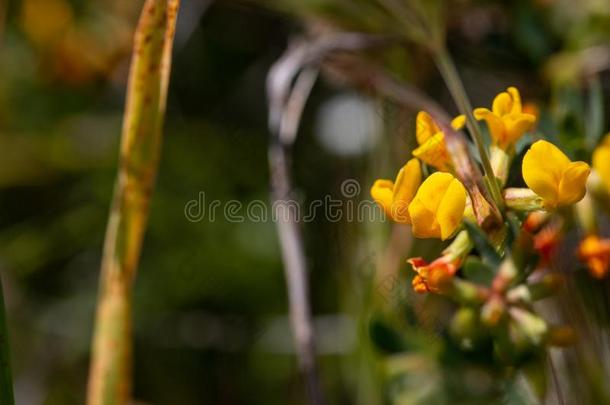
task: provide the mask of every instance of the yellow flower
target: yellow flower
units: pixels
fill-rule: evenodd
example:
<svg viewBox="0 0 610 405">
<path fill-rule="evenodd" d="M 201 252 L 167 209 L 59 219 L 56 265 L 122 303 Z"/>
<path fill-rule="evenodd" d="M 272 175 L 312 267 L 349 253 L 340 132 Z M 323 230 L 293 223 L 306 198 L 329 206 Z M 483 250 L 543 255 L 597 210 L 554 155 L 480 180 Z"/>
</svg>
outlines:
<svg viewBox="0 0 610 405">
<path fill-rule="evenodd" d="M 584 197 L 586 190 L 586 182 L 591 168 L 584 162 L 571 162 L 565 154 L 552 144 L 543 140 L 539 140 L 532 145 L 524 157 L 522 167 L 523 178 L 528 187 L 543 199 L 544 205 L 548 208 L 576 203 Z"/>
<path fill-rule="evenodd" d="M 444 141 L 444 134 L 428 113 L 422 111 L 418 113 L 416 120 L 416 137 L 417 141 L 420 146 L 413 151 L 413 155 L 428 164 L 441 171 L 450 171 L 452 167 L 452 163 Z M 454 129 L 458 130 L 465 125 L 465 116 L 461 115 L 453 120 L 451 124 Z"/>
<path fill-rule="evenodd" d="M 486 108 L 478 108 L 474 110 L 474 115 L 477 120 L 484 120 L 487 122 L 493 142 L 502 148 L 507 148 L 514 144 L 523 134 L 532 129 L 536 121 L 536 116 L 523 111 L 519 91 L 514 87 L 509 87 L 506 92 L 499 93 L 494 100 L 491 111 Z"/>
<path fill-rule="evenodd" d="M 463 185 L 449 173 L 437 172 L 427 178 L 419 188 L 408 209 L 411 218 L 413 234 L 420 238 L 440 238 L 444 240 L 451 236 L 461 223 L 466 205 L 466 191 Z"/>
<path fill-rule="evenodd" d="M 415 157 L 407 162 L 399 172 L 394 183 L 390 180 L 380 179 L 374 182 L 370 192 L 373 198 L 384 210 L 387 215 L 396 222 L 401 223 L 411 223 L 410 217 L 408 211 L 408 207 L 414 196 L 422 180 L 422 175 L 419 161 Z"/>
<path fill-rule="evenodd" d="M 593 166 L 596 171 L 601 179 L 607 191 L 610 192 L 610 134 L 607 134 L 604 139 L 602 143 L 596 148 L 593 154 L 592 161 Z"/>
</svg>

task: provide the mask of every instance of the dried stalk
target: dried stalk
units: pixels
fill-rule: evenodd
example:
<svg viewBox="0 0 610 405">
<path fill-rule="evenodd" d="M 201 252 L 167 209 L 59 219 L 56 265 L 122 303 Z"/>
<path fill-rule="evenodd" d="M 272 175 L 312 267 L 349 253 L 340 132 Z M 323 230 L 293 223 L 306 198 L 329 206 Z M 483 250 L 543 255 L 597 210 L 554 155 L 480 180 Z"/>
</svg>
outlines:
<svg viewBox="0 0 610 405">
<path fill-rule="evenodd" d="M 271 124 L 272 136 L 268 151 L 271 181 L 273 206 L 280 210 L 276 224 L 281 247 L 288 293 L 291 325 L 299 366 L 305 381 L 308 400 L 313 405 L 322 404 L 322 396 L 317 371 L 314 334 L 312 316 L 310 308 L 306 262 L 301 231 L 290 205 L 290 201 L 293 194 L 289 160 L 290 156 L 289 150 L 295 138 L 304 106 L 317 77 L 317 70 L 304 70 L 297 78 L 294 88 L 279 105 L 280 111 L 275 111 L 270 107 L 270 113 L 277 113 L 278 120 L 276 125 Z M 269 76 L 269 82 L 273 82 L 273 75 L 284 70 L 277 64 Z M 270 100 L 274 99 L 270 85 Z M 290 85 L 292 81 L 287 81 L 286 85 Z"/>
<path fill-rule="evenodd" d="M 146 0 L 135 35 L 121 142 L 119 168 L 107 230 L 101 269 L 101 275 L 87 401 L 88 405 L 125 404 L 130 401 L 132 364 L 131 319 L 132 285 L 134 280 L 149 212 L 150 202 L 160 155 L 163 125 L 171 61 L 172 46 L 179 0 Z"/>
<path fill-rule="evenodd" d="M 309 300 L 309 290 L 307 276 L 307 267 L 301 231 L 290 207 L 294 205 L 290 163 L 290 151 L 297 134 L 302 112 L 317 77 L 319 63 L 329 54 L 338 51 L 354 51 L 390 43 L 396 39 L 387 37 L 375 36 L 357 33 L 338 33 L 314 40 L 297 40 L 272 67 L 267 77 L 267 89 L 269 108 L 269 125 L 272 136 L 268 153 L 271 177 L 272 197 L 275 209 L 279 209 L 277 227 L 281 247 L 288 293 L 291 324 L 300 369 L 305 380 L 309 402 L 315 405 L 324 403 L 317 373 L 314 332 Z"/>
</svg>

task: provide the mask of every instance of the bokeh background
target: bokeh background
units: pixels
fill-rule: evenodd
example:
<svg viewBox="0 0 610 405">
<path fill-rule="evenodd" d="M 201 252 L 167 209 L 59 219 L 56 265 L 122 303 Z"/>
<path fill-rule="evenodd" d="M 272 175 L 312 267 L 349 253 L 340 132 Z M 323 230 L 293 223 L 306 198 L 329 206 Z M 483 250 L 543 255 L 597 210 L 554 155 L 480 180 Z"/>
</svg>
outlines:
<svg viewBox="0 0 610 405">
<path fill-rule="evenodd" d="M 268 202 L 266 74 L 292 38 L 326 21 L 340 21 L 347 28 L 380 31 L 374 15 L 363 15 L 367 1 L 311 0 L 274 2 L 183 0 L 179 16 L 161 165 L 135 291 L 135 399 L 142 404 L 298 404 L 304 402 L 286 315 L 287 301 L 275 227 L 271 221 L 230 221 L 220 215 L 195 219 L 185 217 L 185 206 L 205 193 L 204 205 L 212 201 Z M 102 246 L 117 163 L 118 144 L 133 31 L 142 2 L 118 0 L 16 0 L 0 2 L 0 265 L 6 295 L 17 404 L 83 404 Z M 455 0 L 445 2 L 448 43 L 475 106 L 486 105 L 509 84 L 520 88 L 525 99 L 538 103 L 548 135 L 586 157 L 583 135 L 604 128 L 603 110 L 591 113 L 590 101 L 608 90 L 607 69 L 610 65 L 610 4 L 605 0 L 536 0 L 494 1 Z M 392 393 L 384 376 L 384 354 L 399 350 L 389 332 L 374 320 L 380 315 L 413 311 L 390 304 L 395 294 L 406 296 L 416 309 L 421 302 L 409 293 L 408 270 L 404 260 L 411 244 L 407 231 L 378 222 L 334 222 L 320 216 L 303 226 L 310 269 L 312 301 L 319 336 L 320 374 L 329 404 L 382 404 Z M 368 199 L 368 187 L 376 177 L 390 177 L 409 155 L 414 143 L 413 111 L 403 111 L 383 100 L 345 87 L 332 76 L 323 75 L 308 103 L 294 153 L 295 182 L 302 202 L 330 197 L 342 199 L 341 184 L 351 178 L 361 186 L 353 201 Z M 401 77 L 419 86 L 452 112 L 456 111 L 428 53 L 414 43 L 375 56 Z M 420 388 L 433 386 L 438 381 L 426 362 L 407 365 L 417 371 L 411 384 Z M 423 316 L 429 330 L 413 334 L 416 342 L 438 334 L 436 322 Z M 425 256 L 439 245 L 417 243 L 413 248 Z M 470 376 L 475 387 L 485 375 L 475 373 Z"/>
</svg>

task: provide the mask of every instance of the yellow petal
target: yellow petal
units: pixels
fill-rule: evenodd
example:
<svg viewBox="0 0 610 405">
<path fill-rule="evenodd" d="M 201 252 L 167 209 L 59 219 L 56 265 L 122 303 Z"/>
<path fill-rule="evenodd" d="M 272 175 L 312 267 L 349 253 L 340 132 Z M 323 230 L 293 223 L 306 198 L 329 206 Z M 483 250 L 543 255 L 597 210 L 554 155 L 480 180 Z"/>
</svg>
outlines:
<svg viewBox="0 0 610 405">
<path fill-rule="evenodd" d="M 391 180 L 381 179 L 376 180 L 371 188 L 370 193 L 372 197 L 375 201 L 385 212 L 388 216 L 392 217 L 392 210 L 393 192 L 394 184 Z"/>
<path fill-rule="evenodd" d="M 452 235 L 462 219 L 466 202 L 466 193 L 462 184 L 449 173 L 435 172 L 423 182 L 409 207 L 409 213 L 411 218 L 413 235 L 420 238 L 440 238 L 445 239 Z"/>
<path fill-rule="evenodd" d="M 409 212 L 412 222 L 412 231 L 414 236 L 420 238 L 441 238 L 440 228 L 433 212 L 426 208 L 422 201 L 417 196 L 409 206 Z"/>
<path fill-rule="evenodd" d="M 453 175 L 443 172 L 435 172 L 426 179 L 419 188 L 416 195 L 421 199 L 426 208 L 435 213 L 437 212 L 441 203 L 443 197 L 446 191 L 454 179 Z"/>
<path fill-rule="evenodd" d="M 567 205 L 575 203 L 581 200 L 584 196 L 586 192 L 586 185 L 587 179 L 590 173 L 590 166 L 584 162 L 571 162 L 564 172 L 559 185 L 559 198 L 558 205 Z"/>
<path fill-rule="evenodd" d="M 521 98 L 519 92 L 517 88 L 511 86 L 507 89 L 508 95 L 509 93 L 512 99 L 512 105 L 510 113 L 513 114 L 517 114 L 522 112 L 522 107 Z"/>
<path fill-rule="evenodd" d="M 465 189 L 461 182 L 454 178 L 447 189 L 438 208 L 437 214 L 437 218 L 441 231 L 441 239 L 444 240 L 451 236 L 461 223 L 464 215 L 467 194 Z"/>
<path fill-rule="evenodd" d="M 428 113 L 424 111 L 420 111 L 417 115 L 416 120 L 416 138 L 419 145 L 423 144 L 425 142 L 430 138 L 440 131 L 440 130 L 432 118 Z"/>
<path fill-rule="evenodd" d="M 449 171 L 451 168 L 451 163 L 449 155 L 445 144 L 443 132 L 439 132 L 430 138 L 419 147 L 412 152 L 413 156 L 417 157 L 422 161 L 442 171 Z"/>
<path fill-rule="evenodd" d="M 536 121 L 535 115 L 518 113 L 519 114 L 510 114 L 503 117 L 502 120 L 504 122 L 505 132 L 506 137 L 505 141 L 507 145 L 513 144 L 527 132 L 533 128 Z"/>
<path fill-rule="evenodd" d="M 559 186 L 564 172 L 570 164 L 569 160 L 555 145 L 543 140 L 539 140 L 532 145 L 524 157 L 522 167 L 522 172 L 524 180 L 530 189 L 544 199 L 546 205 L 550 207 L 556 206 L 559 201 Z"/>
<path fill-rule="evenodd" d="M 457 131 L 463 128 L 466 122 L 466 116 L 463 114 L 461 114 L 454 118 L 451 123 L 452 128 Z"/>
<path fill-rule="evenodd" d="M 418 159 L 414 158 L 408 161 L 399 172 L 394 183 L 392 202 L 392 214 L 394 221 L 402 223 L 410 223 L 410 217 L 408 213 L 408 206 L 413 199 L 421 183 L 422 177 L 421 168 Z"/>
<path fill-rule="evenodd" d="M 474 115 L 477 120 L 484 120 L 487 122 L 491 137 L 493 141 L 497 144 L 504 146 L 506 143 L 505 125 L 502 119 L 491 111 L 485 108 L 478 108 L 474 110 Z"/>
<path fill-rule="evenodd" d="M 415 195 L 422 181 L 422 177 L 421 168 L 418 159 L 412 158 L 401 168 L 394 184 L 393 195 L 394 201 L 400 200 L 411 201 Z"/>
<path fill-rule="evenodd" d="M 513 105 L 513 99 L 510 94 L 506 92 L 502 92 L 496 96 L 493 102 L 492 109 L 493 113 L 498 116 L 502 117 L 502 116 L 510 113 L 512 109 Z"/>
<path fill-rule="evenodd" d="M 603 144 L 596 148 L 593 154 L 592 161 L 593 166 L 596 171 L 601 179 L 608 192 L 610 192 L 610 145 Z M 610 141 L 610 136 L 606 138 Z"/>
</svg>

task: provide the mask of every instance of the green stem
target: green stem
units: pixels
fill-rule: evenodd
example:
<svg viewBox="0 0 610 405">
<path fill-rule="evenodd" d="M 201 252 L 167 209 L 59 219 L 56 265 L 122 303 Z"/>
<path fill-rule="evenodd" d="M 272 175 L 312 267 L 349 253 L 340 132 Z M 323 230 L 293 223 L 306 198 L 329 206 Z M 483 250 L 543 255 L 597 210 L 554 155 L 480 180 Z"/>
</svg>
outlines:
<svg viewBox="0 0 610 405">
<path fill-rule="evenodd" d="M 5 405 L 12 405 L 14 403 L 11 368 L 10 363 L 10 356 L 8 331 L 6 323 L 6 319 L 2 284 L 0 279 L 0 404 Z"/>
<path fill-rule="evenodd" d="M 473 109 L 453 61 L 446 48 L 442 47 L 435 51 L 435 59 L 439 70 L 444 79 L 451 94 L 461 114 L 464 114 L 466 118 L 466 125 L 472 136 L 479 153 L 485 175 L 487 179 L 487 187 L 494 201 L 499 208 L 503 207 L 503 202 L 500 188 L 496 181 L 489 157 L 487 153 L 481 132 L 478 123 L 473 115 Z"/>
<path fill-rule="evenodd" d="M 587 114 L 587 118 L 585 124 L 585 145 L 588 150 L 592 150 L 596 145 L 603 134 L 604 120 L 604 101 L 602 84 L 598 74 L 595 74 L 589 80 L 589 96 Z"/>
</svg>

